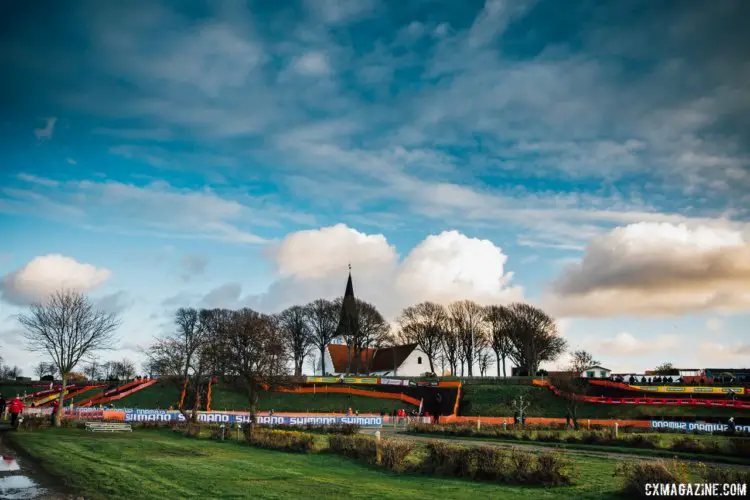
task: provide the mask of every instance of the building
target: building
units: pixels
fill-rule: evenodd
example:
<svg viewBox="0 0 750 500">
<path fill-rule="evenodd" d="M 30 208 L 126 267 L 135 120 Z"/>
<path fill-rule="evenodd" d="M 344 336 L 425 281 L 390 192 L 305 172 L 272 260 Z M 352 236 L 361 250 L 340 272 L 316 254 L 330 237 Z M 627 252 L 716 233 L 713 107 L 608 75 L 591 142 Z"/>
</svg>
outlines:
<svg viewBox="0 0 750 500">
<path fill-rule="evenodd" d="M 324 374 L 338 375 L 350 373 L 363 373 L 380 376 L 419 376 L 430 371 L 428 357 L 418 349 L 416 344 L 405 345 L 381 348 L 367 348 L 360 351 L 359 359 L 355 359 L 354 350 L 347 345 L 344 339 L 349 337 L 356 336 L 359 320 L 354 293 L 350 266 L 336 337 L 328 346 L 325 353 L 324 366 Z"/>
<path fill-rule="evenodd" d="M 430 371 L 428 357 L 418 349 L 416 344 L 405 345 L 375 349 L 369 348 L 362 351 L 360 358 L 361 372 L 377 376 L 393 376 L 416 377 Z M 352 371 L 349 362 L 349 346 L 338 344 L 329 344 L 325 356 L 325 373 L 338 376 Z"/>
<path fill-rule="evenodd" d="M 594 365 L 586 368 L 581 372 L 581 378 L 608 378 L 612 371 L 604 367 L 598 365 Z"/>
</svg>

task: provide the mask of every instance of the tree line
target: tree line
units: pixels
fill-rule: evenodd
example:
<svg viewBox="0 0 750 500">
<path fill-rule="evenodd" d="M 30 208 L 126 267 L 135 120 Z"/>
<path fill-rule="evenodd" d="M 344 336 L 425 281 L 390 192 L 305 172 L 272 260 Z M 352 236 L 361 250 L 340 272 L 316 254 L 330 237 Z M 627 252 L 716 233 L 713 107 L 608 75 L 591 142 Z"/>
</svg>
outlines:
<svg viewBox="0 0 750 500">
<path fill-rule="evenodd" d="M 305 361 L 319 356 L 314 364 L 324 373 L 326 346 L 341 336 L 348 348 L 347 373 L 366 373 L 370 371 L 372 356 L 359 356 L 366 350 L 407 343 L 414 344 L 426 355 L 431 372 L 447 367 L 451 373 L 472 376 L 476 365 L 484 376 L 492 364 L 497 364 L 497 374 L 507 375 L 505 367 L 507 359 L 528 374 L 535 374 L 542 362 L 555 360 L 566 349 L 566 341 L 559 336 L 555 320 L 537 307 L 523 303 L 483 306 L 469 300 L 457 301 L 446 306 L 429 301 L 405 308 L 397 318 L 397 328 L 393 329 L 373 304 L 355 299 L 353 314 L 343 317 L 343 297 L 334 300 L 318 299 L 306 305 L 295 305 L 275 314 L 266 314 L 247 308 L 237 310 L 181 308 L 174 315 L 175 329 L 158 336 L 145 350 L 144 370 L 152 377 L 169 377 L 181 386 L 179 409 L 193 407 L 193 416 L 205 401 L 208 382 L 217 377 L 234 382 L 247 393 L 252 409 L 257 401 L 258 391 L 288 375 L 301 376 Z M 91 357 L 95 351 L 112 347 L 120 320 L 116 315 L 97 310 L 91 301 L 79 292 L 55 292 L 45 303 L 32 305 L 29 313 L 19 316 L 29 349 L 49 354 L 50 364 L 38 367 L 39 373 L 58 373 L 62 379 L 62 393 L 75 366 L 88 362 L 83 371 L 93 378 L 100 374 L 130 378 L 135 369 L 127 360 L 99 365 Z"/>
</svg>

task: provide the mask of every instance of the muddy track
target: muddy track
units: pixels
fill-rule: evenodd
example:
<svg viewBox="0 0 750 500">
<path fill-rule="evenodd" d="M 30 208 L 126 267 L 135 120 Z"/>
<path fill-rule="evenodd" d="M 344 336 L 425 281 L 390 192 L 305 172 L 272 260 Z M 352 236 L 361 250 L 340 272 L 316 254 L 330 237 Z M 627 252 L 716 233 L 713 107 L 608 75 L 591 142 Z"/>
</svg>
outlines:
<svg viewBox="0 0 750 500">
<path fill-rule="evenodd" d="M 384 437 L 395 437 L 423 442 L 439 441 L 470 446 L 490 446 L 502 448 L 521 448 L 532 451 L 555 451 L 587 457 L 603 458 L 621 461 L 646 460 L 664 460 L 664 457 L 593 450 L 587 450 L 567 448 L 558 448 L 535 445 L 520 441 L 516 442 L 495 441 L 466 439 L 424 435 L 412 435 L 391 429 L 383 428 L 380 433 Z M 733 468 L 750 468 L 750 465 L 730 464 L 712 461 L 708 458 L 700 460 L 680 459 L 689 462 L 699 462 L 722 468 L 726 467 Z M 376 430 L 366 429 L 359 432 L 365 434 L 374 434 Z"/>
</svg>

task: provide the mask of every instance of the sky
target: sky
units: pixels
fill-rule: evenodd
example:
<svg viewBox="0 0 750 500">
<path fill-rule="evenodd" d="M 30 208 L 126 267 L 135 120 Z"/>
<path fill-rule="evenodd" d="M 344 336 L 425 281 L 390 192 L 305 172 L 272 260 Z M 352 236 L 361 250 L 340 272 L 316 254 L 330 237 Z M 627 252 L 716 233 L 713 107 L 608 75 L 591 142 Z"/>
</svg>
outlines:
<svg viewBox="0 0 750 500">
<path fill-rule="evenodd" d="M 30 376 L 41 355 L 27 351 L 16 316 L 57 288 L 86 292 L 100 308 L 121 315 L 119 349 L 102 353 L 101 359 L 140 358 L 139 349 L 169 330 L 177 307 L 251 307 L 267 313 L 343 292 L 350 262 L 357 296 L 375 304 L 392 322 L 403 307 L 426 300 L 448 303 L 461 298 L 492 305 L 526 300 L 553 314 L 572 349 L 585 349 L 614 371 L 642 371 L 668 361 L 684 368 L 747 367 L 750 356 L 750 41 L 745 29 L 750 16 L 749 2 L 686 0 L 611 2 L 577 1 L 294 0 L 289 2 L 138 0 L 124 2 L 42 0 L 4 3 L 0 23 L 0 296 L 0 355 Z"/>
</svg>

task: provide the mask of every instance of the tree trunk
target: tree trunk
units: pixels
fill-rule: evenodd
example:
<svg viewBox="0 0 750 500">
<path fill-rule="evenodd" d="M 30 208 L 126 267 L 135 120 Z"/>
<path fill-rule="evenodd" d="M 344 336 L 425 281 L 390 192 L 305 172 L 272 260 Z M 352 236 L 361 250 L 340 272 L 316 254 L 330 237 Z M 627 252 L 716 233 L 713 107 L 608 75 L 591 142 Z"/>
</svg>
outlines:
<svg viewBox="0 0 750 500">
<path fill-rule="evenodd" d="M 501 374 L 501 361 L 500 356 L 497 352 L 496 354 L 497 370 L 497 377 L 500 378 Z M 503 372 L 504 370 L 504 363 L 503 365 Z"/>
<path fill-rule="evenodd" d="M 432 356 L 427 356 L 430 369 L 431 374 L 432 373 L 435 373 L 434 365 L 433 361 Z"/>
<path fill-rule="evenodd" d="M 59 404 L 55 414 L 54 423 L 54 427 L 61 427 L 61 423 L 64 410 L 64 397 L 66 389 L 67 381 L 66 374 L 62 373 L 62 381 L 60 393 L 59 398 Z"/>
<path fill-rule="evenodd" d="M 503 377 L 506 378 L 507 376 L 506 369 L 506 365 L 505 360 L 506 360 L 505 356 L 502 356 L 502 361 Z"/>
<path fill-rule="evenodd" d="M 325 376 L 325 356 L 326 346 L 321 346 L 321 376 Z"/>
<path fill-rule="evenodd" d="M 192 412 L 191 417 L 191 422 L 197 422 L 197 414 L 199 407 L 201 399 L 201 391 L 199 385 L 196 389 L 195 394 L 195 401 Z"/>
</svg>

